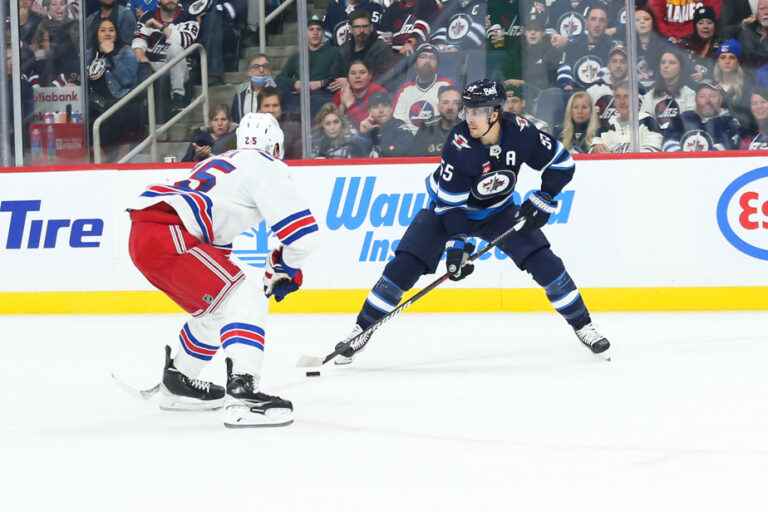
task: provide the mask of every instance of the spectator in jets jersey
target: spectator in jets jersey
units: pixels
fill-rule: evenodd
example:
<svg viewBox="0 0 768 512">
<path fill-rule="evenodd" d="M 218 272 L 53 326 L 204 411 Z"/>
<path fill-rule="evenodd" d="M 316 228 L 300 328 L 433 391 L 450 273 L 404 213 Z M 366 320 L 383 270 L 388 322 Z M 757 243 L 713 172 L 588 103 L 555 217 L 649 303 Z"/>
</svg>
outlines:
<svg viewBox="0 0 768 512">
<path fill-rule="evenodd" d="M 630 118 L 630 88 L 628 82 L 620 82 L 613 85 L 613 93 L 615 109 L 615 113 L 592 141 L 592 153 L 625 153 L 633 151 L 632 142 L 632 132 L 639 129 L 639 152 L 656 152 L 661 150 L 663 138 L 654 119 L 647 112 L 641 112 L 638 119 L 639 126 L 632 125 Z"/>
<path fill-rule="evenodd" d="M 350 14 L 356 10 L 361 10 L 369 13 L 369 18 L 373 26 L 373 30 L 378 32 L 384 11 L 384 7 L 379 3 L 368 0 L 330 0 L 324 18 L 324 27 L 325 37 L 332 46 L 341 47 L 346 43 L 349 38 L 351 20 Z"/>
<path fill-rule="evenodd" d="M 590 8 L 588 13 L 585 33 L 571 39 L 565 48 L 563 63 L 558 70 L 557 84 L 564 89 L 569 86 L 586 89 L 599 80 L 601 71 L 607 64 L 609 53 L 613 44 L 612 39 L 604 33 L 607 27 L 607 9 L 599 4 Z"/>
<path fill-rule="evenodd" d="M 89 118 L 92 122 L 135 87 L 138 77 L 138 62 L 129 45 L 120 39 L 118 30 L 112 18 L 107 17 L 99 20 L 96 30 L 87 48 L 85 58 L 88 81 Z M 106 153 L 106 161 L 115 161 L 121 144 L 129 140 L 140 127 L 141 109 L 140 99 L 130 102 L 101 124 L 100 133 L 101 144 Z"/>
<path fill-rule="evenodd" d="M 149 63 L 154 70 L 159 69 L 168 61 L 196 42 L 199 32 L 201 18 L 184 9 L 176 0 L 158 0 L 158 6 L 155 11 L 147 12 L 139 18 L 133 41 L 132 47 L 136 57 L 140 63 Z M 177 111 L 183 109 L 186 105 L 185 84 L 188 78 L 188 70 L 186 61 L 181 61 L 170 70 L 171 96 L 172 110 Z"/>
<path fill-rule="evenodd" d="M 654 116 L 663 134 L 670 128 L 672 121 L 683 112 L 695 109 L 695 92 L 686 83 L 686 79 L 689 75 L 688 68 L 689 61 L 680 51 L 669 48 L 661 54 L 656 73 L 658 78 L 652 88 L 642 98 L 642 110 Z"/>
<path fill-rule="evenodd" d="M 600 122 L 602 128 L 606 128 L 610 119 L 614 116 L 615 112 L 612 84 L 620 83 L 627 80 L 628 69 L 627 54 L 626 49 L 621 43 L 617 42 L 611 50 L 607 67 L 608 74 L 601 74 L 601 79 L 587 90 L 591 97 L 597 109 Z"/>
<path fill-rule="evenodd" d="M 755 128 L 748 133 L 744 133 L 741 143 L 741 149 L 750 150 L 768 150 L 768 89 L 762 88 L 757 88 L 752 91 L 751 100 L 751 113 L 753 117 L 752 124 Z"/>
<path fill-rule="evenodd" d="M 438 116 L 421 126 L 415 136 L 412 154 L 417 155 L 440 155 L 444 144 L 450 132 L 459 121 L 458 116 L 461 109 L 461 92 L 453 86 L 442 86 L 438 92 Z"/>
<path fill-rule="evenodd" d="M 725 100 L 724 90 L 715 82 L 708 80 L 704 80 L 697 85 L 695 96 L 695 110 L 681 113 L 679 117 L 673 120 L 671 128 L 667 132 L 667 136 L 664 145 L 664 151 L 717 151 L 739 149 L 741 128 L 737 120 L 722 108 Z"/>
<path fill-rule="evenodd" d="M 585 33 L 588 13 L 593 4 L 592 0 L 555 0 L 548 9 L 549 19 L 549 28 L 552 33 L 551 41 L 553 46 L 557 48 L 562 48 L 568 44 L 569 40 L 577 37 Z"/>
<path fill-rule="evenodd" d="M 371 157 L 386 157 L 405 156 L 409 154 L 413 141 L 413 135 L 405 123 L 398 119 L 392 117 L 392 99 L 388 93 L 374 93 L 368 103 L 369 116 L 360 123 L 360 134 L 371 139 Z"/>
<path fill-rule="evenodd" d="M 430 120 L 437 115 L 438 93 L 441 87 L 453 85 L 453 81 L 438 75 L 438 69 L 439 55 L 437 49 L 429 43 L 424 43 L 417 48 L 414 67 L 415 77 L 401 85 L 394 97 L 394 117 L 403 121 L 414 134 L 425 122 Z"/>
</svg>

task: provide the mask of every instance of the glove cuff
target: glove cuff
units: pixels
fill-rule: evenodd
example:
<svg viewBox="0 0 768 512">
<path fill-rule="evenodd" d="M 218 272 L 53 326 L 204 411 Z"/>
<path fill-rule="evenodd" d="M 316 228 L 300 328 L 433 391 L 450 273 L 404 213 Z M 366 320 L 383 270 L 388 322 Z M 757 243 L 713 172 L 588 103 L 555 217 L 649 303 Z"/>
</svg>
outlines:
<svg viewBox="0 0 768 512">
<path fill-rule="evenodd" d="M 461 235 L 457 235 L 447 241 L 446 245 L 446 249 L 449 250 L 453 249 L 454 250 L 463 250 L 466 244 L 467 236 L 462 234 Z"/>
<path fill-rule="evenodd" d="M 530 195 L 528 199 L 537 209 L 546 213 L 551 214 L 555 213 L 557 209 L 557 202 L 553 200 L 551 196 L 547 193 L 542 191 L 538 191 Z"/>
</svg>

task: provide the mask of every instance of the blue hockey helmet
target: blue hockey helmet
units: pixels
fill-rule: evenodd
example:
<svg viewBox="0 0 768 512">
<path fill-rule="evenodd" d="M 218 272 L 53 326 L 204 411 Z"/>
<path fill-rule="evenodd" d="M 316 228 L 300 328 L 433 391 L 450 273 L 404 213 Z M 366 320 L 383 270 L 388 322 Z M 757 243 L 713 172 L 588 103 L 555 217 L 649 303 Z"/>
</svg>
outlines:
<svg viewBox="0 0 768 512">
<path fill-rule="evenodd" d="M 462 95 L 463 103 L 464 107 L 474 108 L 487 106 L 494 107 L 501 107 L 506 100 L 506 96 L 503 84 L 499 81 L 483 79 L 471 83 L 466 86 Z"/>
</svg>

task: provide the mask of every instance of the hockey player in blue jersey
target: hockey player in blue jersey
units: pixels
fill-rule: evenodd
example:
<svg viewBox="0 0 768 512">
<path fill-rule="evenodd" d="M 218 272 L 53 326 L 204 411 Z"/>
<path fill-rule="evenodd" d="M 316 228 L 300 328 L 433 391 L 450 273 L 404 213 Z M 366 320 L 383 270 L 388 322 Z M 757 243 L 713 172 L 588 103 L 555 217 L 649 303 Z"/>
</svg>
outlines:
<svg viewBox="0 0 768 512">
<path fill-rule="evenodd" d="M 526 271 L 542 287 L 553 306 L 574 330 L 579 341 L 596 354 L 607 356 L 610 342 L 596 330 L 578 290 L 559 257 L 555 255 L 541 229 L 559 206 L 555 198 L 572 179 L 575 167 L 569 152 L 554 138 L 538 129 L 525 119 L 500 110 L 505 98 L 503 84 L 486 79 L 470 83 L 462 93 L 466 120 L 453 129 L 443 147 L 441 165 L 425 179 L 430 201 L 429 206 L 419 212 L 407 229 L 397 248 L 395 258 L 387 264 L 381 277 L 370 292 L 358 315 L 355 327 L 347 340 L 351 340 L 397 307 L 404 293 L 415 285 L 420 276 L 436 272 L 443 250 L 447 254 L 446 265 L 453 281 L 462 280 L 473 272 L 474 266 L 466 261 L 475 249 L 467 238 L 476 236 L 488 242 L 514 226 L 523 225 L 498 245 L 520 269 Z M 541 187 L 517 208 L 512 199 L 518 173 L 523 163 L 541 172 Z M 335 364 L 348 364 L 370 339 L 368 332 L 357 339 L 335 359 Z"/>
</svg>

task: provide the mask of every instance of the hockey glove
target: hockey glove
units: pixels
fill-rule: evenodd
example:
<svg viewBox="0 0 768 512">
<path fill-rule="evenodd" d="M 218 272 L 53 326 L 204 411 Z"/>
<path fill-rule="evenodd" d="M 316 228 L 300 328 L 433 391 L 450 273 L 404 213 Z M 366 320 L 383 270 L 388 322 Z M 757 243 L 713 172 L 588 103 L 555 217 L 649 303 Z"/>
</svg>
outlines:
<svg viewBox="0 0 768 512">
<path fill-rule="evenodd" d="M 282 255 L 282 247 L 272 251 L 268 258 L 263 280 L 265 296 L 268 298 L 273 295 L 278 302 L 282 301 L 288 294 L 296 291 L 301 287 L 303 280 L 303 274 L 301 270 L 290 267 L 283 262 Z"/>
<path fill-rule="evenodd" d="M 550 195 L 542 191 L 536 191 L 529 196 L 523 203 L 516 214 L 516 221 L 525 220 L 519 232 L 527 232 L 539 229 L 546 225 L 551 214 L 556 212 L 558 204 Z"/>
<path fill-rule="evenodd" d="M 476 247 L 471 243 L 466 242 L 464 238 L 452 238 L 446 245 L 446 252 L 447 256 L 446 261 L 447 270 L 450 274 L 449 279 L 456 281 L 463 279 L 471 274 L 474 270 L 474 265 L 467 262 L 470 256 Z"/>
</svg>

